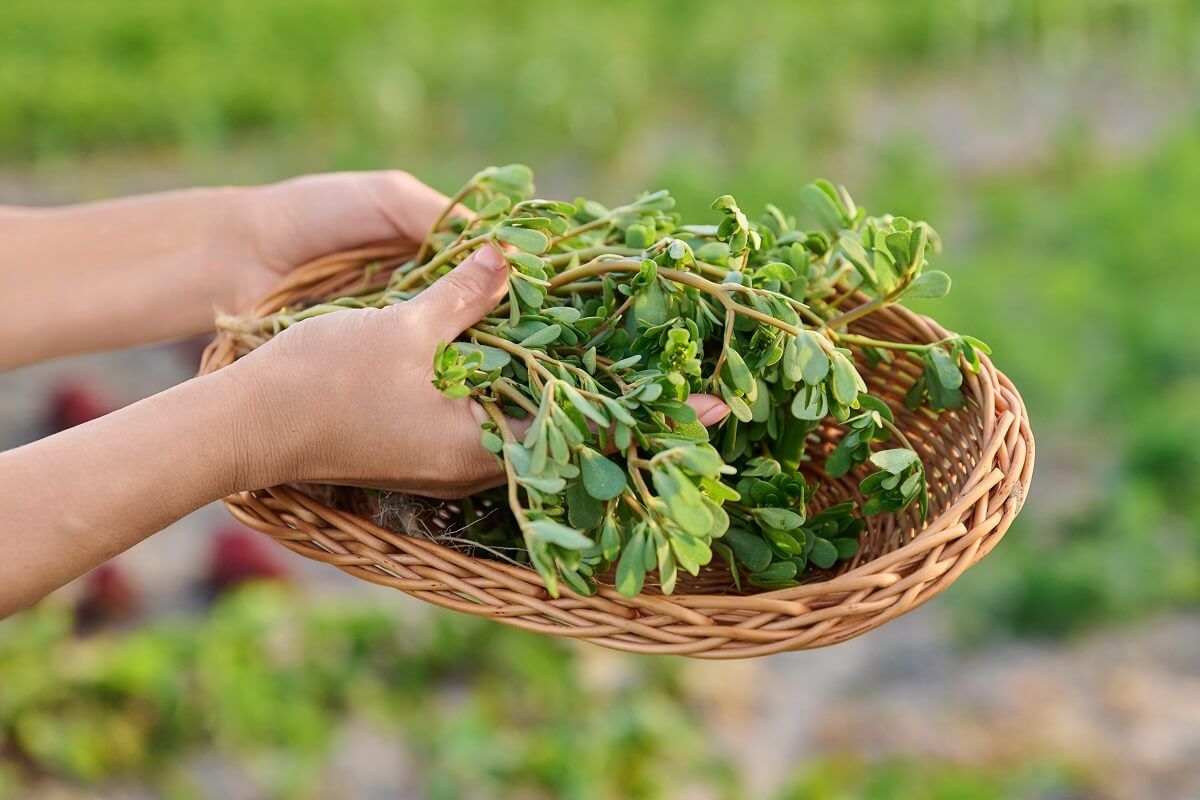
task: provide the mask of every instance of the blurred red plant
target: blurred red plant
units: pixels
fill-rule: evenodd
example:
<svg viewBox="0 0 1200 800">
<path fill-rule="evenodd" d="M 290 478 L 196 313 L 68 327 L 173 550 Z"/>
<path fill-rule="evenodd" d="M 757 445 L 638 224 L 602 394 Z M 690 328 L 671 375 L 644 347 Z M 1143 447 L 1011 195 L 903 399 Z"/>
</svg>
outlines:
<svg viewBox="0 0 1200 800">
<path fill-rule="evenodd" d="M 67 377 L 60 380 L 54 387 L 46 403 L 46 411 L 43 424 L 48 433 L 55 433 L 106 415 L 120 406 L 106 396 L 100 388 L 85 380 L 74 377 Z"/>
<path fill-rule="evenodd" d="M 275 550 L 275 546 L 260 535 L 241 527 L 229 526 L 219 531 L 216 535 L 208 567 L 206 585 L 216 595 L 249 581 L 257 580 L 288 581 L 290 576 Z"/>
<path fill-rule="evenodd" d="M 78 633 L 85 633 L 133 618 L 141 608 L 141 595 L 118 564 L 110 562 L 99 566 L 83 577 L 83 589 L 75 605 L 75 626 Z"/>
</svg>

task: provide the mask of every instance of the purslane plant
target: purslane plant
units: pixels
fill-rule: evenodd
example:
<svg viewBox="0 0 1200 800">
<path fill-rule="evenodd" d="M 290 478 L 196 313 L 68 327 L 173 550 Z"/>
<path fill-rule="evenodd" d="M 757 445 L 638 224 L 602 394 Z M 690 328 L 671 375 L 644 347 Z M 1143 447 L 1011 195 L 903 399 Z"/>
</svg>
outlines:
<svg viewBox="0 0 1200 800">
<path fill-rule="evenodd" d="M 458 192 L 413 259 L 394 270 L 385 289 L 302 308 L 286 308 L 261 323 L 267 335 L 315 315 L 343 309 L 406 302 L 486 242 L 504 245 L 509 270 L 508 297 L 489 316 L 435 354 L 435 386 L 450 397 L 472 397 L 489 411 L 481 442 L 503 462 L 508 484 L 493 497 L 512 516 L 479 513 L 486 503 L 464 502 L 464 535 L 491 552 L 510 547 L 535 567 L 553 596 L 563 584 L 584 595 L 595 592 L 595 578 L 614 569 L 616 588 L 624 595 L 637 594 L 652 571 L 664 593 L 673 592 L 680 569 L 695 575 L 716 556 L 737 582 L 770 589 L 795 585 L 804 573 L 854 557 L 866 515 L 899 512 L 914 504 L 924 518 L 928 493 L 923 465 L 883 401 L 869 393 L 849 348 L 857 348 L 870 363 L 888 362 L 901 350 L 925 364 L 905 402 L 937 411 L 962 407 L 962 368 L 978 370 L 986 344 L 958 334 L 931 344 L 885 341 L 849 333 L 848 324 L 903 300 L 945 296 L 951 279 L 926 265 L 940 241 L 928 224 L 891 216 L 868 217 L 843 189 L 819 180 L 804 187 L 801 200 L 820 227 L 806 232 L 774 205 L 752 222 L 729 195 L 713 202 L 717 224 L 683 224 L 667 191 L 651 192 L 615 209 L 584 199 L 568 202 L 533 199 L 532 172 L 521 164 L 483 169 Z M 821 465 L 824 474 L 838 479 L 857 467 L 875 468 L 861 482 L 862 506 L 848 501 L 814 513 L 810 506 L 820 485 L 802 472 L 808 438 L 821 425 L 839 425 L 845 433 Z M 711 431 L 700 425 L 686 399 L 695 391 L 720 395 L 733 413 Z M 517 437 L 508 423 L 513 417 L 531 420 L 526 434 Z M 475 210 L 469 218 L 453 213 L 458 202 Z"/>
</svg>

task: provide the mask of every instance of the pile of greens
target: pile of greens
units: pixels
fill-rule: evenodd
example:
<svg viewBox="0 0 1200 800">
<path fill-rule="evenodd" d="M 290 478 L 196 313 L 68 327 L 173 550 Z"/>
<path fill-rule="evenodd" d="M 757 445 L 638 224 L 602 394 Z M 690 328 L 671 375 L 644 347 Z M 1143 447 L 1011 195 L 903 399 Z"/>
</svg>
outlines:
<svg viewBox="0 0 1200 800">
<path fill-rule="evenodd" d="M 923 361 L 924 371 L 908 393 L 907 404 L 939 411 L 963 406 L 961 368 L 977 370 L 986 344 L 957 334 L 933 344 L 882 341 L 847 332 L 848 324 L 901 300 L 944 297 L 951 285 L 946 273 L 927 268 L 927 258 L 940 244 L 931 227 L 899 216 L 868 216 L 843 189 L 819 180 L 804 187 L 801 200 L 820 227 L 806 232 L 774 205 L 753 221 L 726 195 L 712 203 L 717 224 L 683 224 L 667 191 L 655 191 L 614 209 L 584 198 L 571 202 L 533 199 L 532 172 L 521 164 L 484 169 L 458 192 L 413 259 L 394 270 L 386 289 L 300 309 L 284 309 L 266 323 L 275 332 L 319 313 L 408 301 L 482 245 L 503 244 L 509 268 L 508 298 L 458 341 L 441 345 L 434 360 L 435 386 L 451 398 L 473 397 L 489 411 L 481 442 L 502 460 L 508 485 L 490 498 L 512 514 L 485 513 L 488 497 L 464 502 L 465 535 L 493 553 L 512 547 L 538 571 L 553 596 L 561 583 L 584 595 L 595 592 L 594 580 L 615 567 L 615 584 L 623 595 L 635 595 L 653 570 L 663 592 L 672 593 L 681 569 L 695 575 L 717 555 L 736 583 L 771 589 L 793 586 L 809 570 L 830 568 L 855 554 L 866 515 L 900 512 L 915 503 L 924 518 L 928 507 L 924 465 L 895 423 L 889 405 L 869 393 L 848 347 L 856 347 L 871 364 L 890 362 L 896 350 Z M 860 482 L 864 503 L 844 502 L 814 513 L 809 509 L 820 484 L 802 474 L 807 439 L 824 425 L 838 425 L 845 433 L 816 472 L 834 480 L 869 462 L 875 469 Z M 719 395 L 733 411 L 724 422 L 706 431 L 685 399 L 698 391 Z M 530 419 L 527 433 L 514 435 L 510 419 Z M 474 210 L 468 218 L 453 213 L 459 202 Z"/>
</svg>

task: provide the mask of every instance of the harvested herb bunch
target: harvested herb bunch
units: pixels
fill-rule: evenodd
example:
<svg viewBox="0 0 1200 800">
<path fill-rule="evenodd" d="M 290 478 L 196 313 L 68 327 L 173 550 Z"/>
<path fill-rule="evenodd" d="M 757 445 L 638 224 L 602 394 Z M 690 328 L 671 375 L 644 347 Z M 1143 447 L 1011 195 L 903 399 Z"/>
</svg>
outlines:
<svg viewBox="0 0 1200 800">
<path fill-rule="evenodd" d="M 944 297 L 951 285 L 946 273 L 926 267 L 940 240 L 927 224 L 889 215 L 870 217 L 842 189 L 820 180 L 803 187 L 802 201 L 820 228 L 807 231 L 773 205 L 753 222 L 728 195 L 713 202 L 715 224 L 684 224 L 666 190 L 649 193 L 614 209 L 583 198 L 572 202 L 533 199 L 532 171 L 511 165 L 482 170 L 458 192 L 412 259 L 395 269 L 385 289 L 279 313 L 258 323 L 267 336 L 312 316 L 344 309 L 407 302 L 484 244 L 503 244 L 509 269 L 508 298 L 459 340 L 437 348 L 434 385 L 451 398 L 472 397 L 488 410 L 481 443 L 502 460 L 508 485 L 489 494 L 512 515 L 479 513 L 488 498 L 464 501 L 464 534 L 484 552 L 515 552 L 536 569 L 553 596 L 563 584 L 584 595 L 595 592 L 594 580 L 614 568 L 616 588 L 627 597 L 639 593 L 650 571 L 665 594 L 673 591 L 681 568 L 694 576 L 716 556 L 740 589 L 743 580 L 767 590 L 792 586 L 809 570 L 830 568 L 855 554 L 866 515 L 897 513 L 915 504 L 922 519 L 927 512 L 925 467 L 882 400 L 869 394 L 848 347 L 855 346 L 872 363 L 891 361 L 893 351 L 905 351 L 925 364 L 905 402 L 935 411 L 962 407 L 962 368 L 978 370 L 986 344 L 957 334 L 929 345 L 878 340 L 847 332 L 847 324 L 906 299 Z M 815 512 L 811 507 L 820 484 L 803 473 L 808 437 L 822 425 L 839 425 L 845 433 L 815 472 L 836 479 L 869 462 L 874 469 L 860 482 L 862 505 L 849 501 Z M 706 431 L 685 401 L 693 391 L 720 395 L 733 412 L 724 422 Z M 515 417 L 531 421 L 519 438 L 508 422 Z M 453 213 L 460 202 L 474 211 L 469 218 Z"/>
</svg>

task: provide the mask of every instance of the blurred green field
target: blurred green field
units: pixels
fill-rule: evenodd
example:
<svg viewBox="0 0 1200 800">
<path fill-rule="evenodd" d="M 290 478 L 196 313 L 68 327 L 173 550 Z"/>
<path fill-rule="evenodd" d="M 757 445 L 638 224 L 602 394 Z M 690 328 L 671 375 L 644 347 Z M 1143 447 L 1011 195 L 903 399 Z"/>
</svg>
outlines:
<svg viewBox="0 0 1200 800">
<path fill-rule="evenodd" d="M 294 797 L 354 796 L 346 785 L 331 785 L 326 775 L 328 753 L 352 724 L 402 746 L 412 759 L 410 780 L 420 797 L 441 800 L 490 797 L 644 799 L 679 796 L 730 799 L 746 797 L 749 776 L 739 776 L 729 756 L 705 734 L 694 693 L 686 692 L 671 660 L 640 659 L 637 668 L 614 675 L 590 670 L 558 641 L 509 631 L 483 620 L 442 617 L 418 630 L 377 608 L 316 603 L 266 586 L 226 597 L 199 626 L 168 620 L 127 635 L 80 640 L 72 637 L 70 616 L 46 607 L 20 617 L 0 644 L 0 740 L 24 758 L 0 761 L 0 797 L 16 791 L 29 768 L 87 785 L 132 774 L 166 797 L 212 796 L 212 781 L 187 757 L 202 748 L 239 766 L 239 796 Z M 816 758 L 797 770 L 776 800 L 991 800 L 1054 796 L 1088 784 L 1083 777 L 1053 763 L 1004 765 L 983 769 L 894 759 L 876 765 L 847 758 Z M 52 785 L 43 785 L 30 796 L 49 796 Z M 62 667 L 46 671 L 47 657 Z"/>
<path fill-rule="evenodd" d="M 1038 471 L 1026 510 L 1000 547 L 941 600 L 968 639 L 1007 635 L 1057 637 L 1197 606 L 1200 594 L 1200 274 L 1194 263 L 1200 250 L 1200 3 L 1185 0 L 840 2 L 530 4 L 341 2 L 326 0 L 191 3 L 159 0 L 69 4 L 8 0 L 0 17 L 0 190 L 49 179 L 84 198 L 117 186 L 153 188 L 186 180 L 249 182 L 326 169 L 404 167 L 447 191 L 484 164 L 522 161 L 533 166 L 547 194 L 619 199 L 643 188 L 669 187 L 690 214 L 727 191 L 751 209 L 767 201 L 798 210 L 798 189 L 816 175 L 846 184 L 864 206 L 929 219 L 946 241 L 940 264 L 956 282 L 950 298 L 923 310 L 992 344 L 996 360 L 1025 394 L 1038 440 Z M 814 777 L 798 777 L 795 797 L 1009 797 L 1041 792 L 981 776 L 975 789 L 898 793 L 874 788 L 868 775 L 853 791 L 821 793 Z M 596 716 L 604 748 L 651 747 L 646 758 L 698 759 L 672 732 L 643 732 L 644 720 L 608 721 Z M 549 796 L 593 797 L 568 783 L 598 780 L 594 768 L 530 741 L 513 746 L 567 783 L 537 784 Z M 426 758 L 475 760 L 467 743 L 507 724 L 486 714 L 421 750 Z M 48 768 L 101 778 L 107 767 L 47 759 Z M 521 637 L 522 660 L 571 658 Z M 658 789 L 614 786 L 610 796 L 658 796 Z M 903 767 L 882 765 L 883 786 L 901 786 Z M 645 697 L 670 708 L 670 690 L 655 682 Z"/>
</svg>

